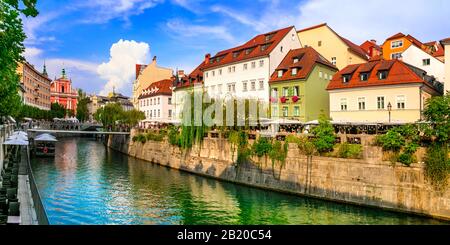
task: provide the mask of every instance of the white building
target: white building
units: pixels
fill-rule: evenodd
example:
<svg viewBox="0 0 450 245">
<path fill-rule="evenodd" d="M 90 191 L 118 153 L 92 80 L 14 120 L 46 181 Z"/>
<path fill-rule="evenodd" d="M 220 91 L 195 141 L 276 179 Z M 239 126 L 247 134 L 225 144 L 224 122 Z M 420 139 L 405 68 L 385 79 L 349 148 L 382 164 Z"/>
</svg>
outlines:
<svg viewBox="0 0 450 245">
<path fill-rule="evenodd" d="M 444 82 L 445 80 L 445 66 L 444 62 L 435 57 L 429 53 L 413 44 L 402 53 L 402 60 L 407 63 L 426 71 L 428 75 L 433 76 L 437 79 L 436 80 Z"/>
<path fill-rule="evenodd" d="M 443 40 L 442 39 L 441 43 L 444 48 L 445 53 L 444 57 L 445 61 L 445 74 L 446 80 L 444 80 L 444 91 L 450 91 L 450 38 L 447 38 Z"/>
<path fill-rule="evenodd" d="M 172 118 L 173 113 L 172 96 L 172 92 L 171 88 L 173 81 L 170 79 L 166 79 L 164 80 L 158 81 L 152 84 L 148 87 L 144 89 L 138 99 L 139 107 L 140 111 L 145 113 L 146 118 L 142 123 L 149 122 L 169 122 Z"/>
<path fill-rule="evenodd" d="M 205 63 L 203 67 L 204 88 L 210 96 L 214 97 L 219 96 L 224 97 L 230 95 L 239 98 L 252 98 L 269 102 L 269 81 L 270 77 L 287 53 L 292 49 L 301 48 L 301 44 L 294 26 L 290 27 L 259 35 L 253 38 L 243 45 L 219 52 L 211 58 L 209 54 L 205 55 Z"/>
</svg>

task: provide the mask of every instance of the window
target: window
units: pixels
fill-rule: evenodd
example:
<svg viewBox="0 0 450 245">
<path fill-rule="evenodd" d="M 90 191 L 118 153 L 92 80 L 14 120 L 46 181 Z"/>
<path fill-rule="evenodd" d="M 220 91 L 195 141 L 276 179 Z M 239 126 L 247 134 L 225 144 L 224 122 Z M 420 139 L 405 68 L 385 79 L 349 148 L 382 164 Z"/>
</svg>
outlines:
<svg viewBox="0 0 450 245">
<path fill-rule="evenodd" d="M 248 90 L 247 85 L 247 81 L 243 81 L 243 92 L 246 92 Z"/>
<path fill-rule="evenodd" d="M 160 109 L 158 109 L 158 119 L 160 116 Z"/>
<path fill-rule="evenodd" d="M 212 71 L 212 76 L 215 76 L 215 71 Z"/>
<path fill-rule="evenodd" d="M 264 82 L 265 81 L 261 80 L 259 82 L 259 90 L 264 90 Z"/>
<path fill-rule="evenodd" d="M 293 96 L 299 96 L 299 87 L 298 86 L 294 86 L 293 89 Z"/>
<path fill-rule="evenodd" d="M 205 75 L 207 79 L 208 77 L 208 72 L 205 72 Z"/>
<path fill-rule="evenodd" d="M 300 116 L 300 110 L 299 106 L 294 106 L 293 115 L 294 116 Z"/>
<path fill-rule="evenodd" d="M 297 74 L 297 68 L 293 68 L 292 71 L 292 76 L 298 75 Z"/>
<path fill-rule="evenodd" d="M 282 108 L 283 117 L 288 117 L 288 107 L 286 106 Z"/>
<path fill-rule="evenodd" d="M 172 116 L 172 111 L 170 108 L 168 111 L 168 117 L 171 118 Z"/>
<path fill-rule="evenodd" d="M 391 59 L 401 59 L 402 57 L 402 53 L 392 53 L 391 55 Z"/>
<path fill-rule="evenodd" d="M 236 91 L 236 86 L 235 85 L 237 84 L 233 83 L 232 86 L 232 92 L 235 93 Z"/>
<path fill-rule="evenodd" d="M 391 44 L 391 48 L 398 48 L 403 46 L 403 40 L 395 40 L 397 41 L 392 41 Z"/>
<path fill-rule="evenodd" d="M 228 73 L 231 73 L 231 67 L 228 67 Z"/>
<path fill-rule="evenodd" d="M 289 88 L 287 87 L 283 87 L 282 94 L 284 96 L 289 96 Z"/>
<path fill-rule="evenodd" d="M 219 75 L 222 75 L 222 69 L 219 69 Z"/>
<path fill-rule="evenodd" d="M 334 65 L 336 65 L 336 61 L 337 63 L 336 58 L 337 57 L 332 57 L 331 59 L 331 63 Z"/>
<path fill-rule="evenodd" d="M 232 66 L 232 72 L 235 72 L 235 66 Z"/>
<path fill-rule="evenodd" d="M 152 110 L 150 110 L 150 118 L 152 118 Z"/>
<path fill-rule="evenodd" d="M 222 84 L 218 84 L 220 85 L 217 85 L 217 92 L 220 94 L 222 91 Z"/>
<path fill-rule="evenodd" d="M 348 83 L 350 80 L 351 79 L 351 75 L 349 74 L 345 74 L 347 75 L 342 75 L 343 83 Z"/>
<path fill-rule="evenodd" d="M 264 65 L 264 60 L 260 60 L 259 63 L 259 67 L 263 67 Z"/>
<path fill-rule="evenodd" d="M 283 52 L 283 46 L 280 47 L 280 52 Z"/>
<path fill-rule="evenodd" d="M 247 68 L 248 64 L 243 64 L 243 70 L 247 70 L 248 66 Z"/>
<path fill-rule="evenodd" d="M 172 98 L 168 98 L 168 104 L 171 105 L 172 103 Z"/>
<path fill-rule="evenodd" d="M 251 90 L 254 91 L 256 90 L 256 81 L 251 81 Z"/>
<path fill-rule="evenodd" d="M 283 70 L 278 70 L 278 77 L 282 77 L 283 75 Z"/>
<path fill-rule="evenodd" d="M 294 58 L 293 61 L 294 64 L 298 62 L 300 60 L 298 58 Z"/>
<path fill-rule="evenodd" d="M 377 109 L 385 109 L 385 98 L 384 96 L 381 96 L 377 97 Z"/>
<path fill-rule="evenodd" d="M 152 105 L 152 99 L 148 100 L 150 99 L 147 99 L 146 103 L 147 101 L 146 105 L 147 103 L 147 107 L 149 105 L 149 101 L 150 101 L 150 105 Z"/>
<path fill-rule="evenodd" d="M 369 73 L 365 72 L 364 73 L 360 73 L 360 80 L 363 81 L 367 81 L 369 76 Z"/>
<path fill-rule="evenodd" d="M 397 96 L 396 100 L 397 102 L 397 109 L 405 109 L 405 97 L 404 95 L 401 95 Z"/>
<path fill-rule="evenodd" d="M 318 47 L 321 47 L 322 45 L 322 41 L 318 41 Z"/>
<path fill-rule="evenodd" d="M 64 86 L 61 86 L 61 92 L 64 93 Z"/>
<path fill-rule="evenodd" d="M 227 88 L 227 90 L 228 92 L 232 92 L 232 84 L 231 83 L 227 85 L 228 90 Z"/>
<path fill-rule="evenodd" d="M 423 64 L 423 66 L 429 66 L 430 64 L 430 59 L 428 58 L 429 59 L 424 59 L 422 60 Z"/>
<path fill-rule="evenodd" d="M 324 79 L 327 80 L 328 80 L 328 74 L 326 73 L 324 73 Z"/>
<path fill-rule="evenodd" d="M 340 103 L 341 111 L 347 111 L 347 99 L 345 98 L 341 98 Z"/>
<path fill-rule="evenodd" d="M 256 67 L 256 62 L 251 62 L 251 67 L 252 69 Z"/>
<path fill-rule="evenodd" d="M 272 88 L 271 93 L 271 97 L 275 98 L 276 100 L 278 97 L 278 89 L 276 88 Z"/>
<path fill-rule="evenodd" d="M 239 53 L 237 52 L 233 52 L 233 58 L 236 58 L 237 57 Z"/>
<path fill-rule="evenodd" d="M 272 117 L 278 117 L 278 107 L 273 107 L 272 110 Z"/>
<path fill-rule="evenodd" d="M 379 80 L 383 80 L 387 78 L 388 73 L 385 69 L 384 71 L 380 71 L 378 72 L 378 76 Z"/>
<path fill-rule="evenodd" d="M 158 98 L 158 106 L 160 103 L 160 98 Z"/>
<path fill-rule="evenodd" d="M 358 106 L 359 110 L 365 110 L 365 97 L 359 97 L 358 100 Z"/>
</svg>

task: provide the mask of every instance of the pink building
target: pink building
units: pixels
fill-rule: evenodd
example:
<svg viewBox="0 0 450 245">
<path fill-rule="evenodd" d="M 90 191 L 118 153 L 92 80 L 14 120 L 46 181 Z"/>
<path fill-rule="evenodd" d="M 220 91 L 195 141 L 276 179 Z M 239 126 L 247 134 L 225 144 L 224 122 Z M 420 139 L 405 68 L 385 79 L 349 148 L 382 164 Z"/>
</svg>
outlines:
<svg viewBox="0 0 450 245">
<path fill-rule="evenodd" d="M 58 103 L 67 109 L 73 111 L 74 114 L 76 114 L 78 95 L 76 89 L 72 88 L 72 83 L 71 79 L 67 78 L 65 71 L 65 69 L 62 69 L 62 76 L 59 78 L 54 80 L 51 84 L 51 103 Z"/>
</svg>

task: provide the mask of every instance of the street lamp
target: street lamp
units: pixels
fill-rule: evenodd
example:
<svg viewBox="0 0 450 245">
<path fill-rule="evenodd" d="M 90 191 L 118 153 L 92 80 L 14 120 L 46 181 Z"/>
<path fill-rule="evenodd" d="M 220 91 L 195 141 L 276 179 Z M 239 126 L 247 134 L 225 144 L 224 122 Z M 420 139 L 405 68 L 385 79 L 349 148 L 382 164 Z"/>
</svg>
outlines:
<svg viewBox="0 0 450 245">
<path fill-rule="evenodd" d="M 389 102 L 387 106 L 388 111 L 389 115 L 389 124 L 391 121 L 391 112 L 392 106 L 390 102 Z"/>
</svg>

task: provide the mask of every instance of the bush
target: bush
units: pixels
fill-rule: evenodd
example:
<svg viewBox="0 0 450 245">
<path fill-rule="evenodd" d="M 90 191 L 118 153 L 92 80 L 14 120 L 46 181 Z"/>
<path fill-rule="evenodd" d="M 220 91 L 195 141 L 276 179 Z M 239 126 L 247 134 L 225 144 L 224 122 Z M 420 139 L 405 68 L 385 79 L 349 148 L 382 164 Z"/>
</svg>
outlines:
<svg viewBox="0 0 450 245">
<path fill-rule="evenodd" d="M 362 146 L 357 144 L 350 144 L 346 142 L 341 144 L 340 145 L 338 151 L 338 157 L 343 158 L 353 158 L 357 159 L 361 158 L 362 152 Z"/>
<path fill-rule="evenodd" d="M 376 140 L 377 144 L 381 146 L 385 151 L 394 151 L 398 152 L 405 143 L 405 138 L 398 132 L 393 130 L 389 130 L 386 134 L 377 136 Z"/>
<path fill-rule="evenodd" d="M 415 161 L 415 159 L 414 155 L 413 155 L 409 153 L 403 152 L 405 153 L 401 153 L 398 157 L 398 161 L 406 165 L 406 166 L 410 166 L 411 163 Z"/>
<path fill-rule="evenodd" d="M 168 137 L 168 140 L 169 144 L 177 146 L 180 146 L 180 137 L 178 131 L 178 127 L 170 127 L 167 133 Z"/>
<path fill-rule="evenodd" d="M 272 145 L 268 138 L 264 137 L 259 137 L 257 141 L 252 145 L 252 148 L 253 154 L 259 157 L 267 156 L 269 154 L 272 149 Z"/>
<path fill-rule="evenodd" d="M 444 189 L 447 185 L 448 180 L 448 176 L 450 172 L 450 162 L 448 156 L 448 148 L 444 145 L 438 144 L 434 144 L 427 148 L 427 152 L 425 158 L 425 173 L 426 177 L 430 180 L 433 185 L 439 189 Z"/>
<path fill-rule="evenodd" d="M 269 157 L 270 157 L 272 161 L 272 165 L 274 166 L 276 162 L 279 162 L 282 168 L 284 166 L 286 157 L 287 157 L 287 145 L 289 144 L 285 143 L 283 146 L 282 143 L 279 141 L 275 141 L 272 146 L 269 153 Z"/>
<path fill-rule="evenodd" d="M 416 161 L 414 154 L 418 148 L 420 139 L 418 129 L 413 125 L 404 125 L 404 126 L 392 128 L 386 134 L 378 136 L 376 139 L 376 143 L 383 148 L 384 151 L 392 151 L 393 154 L 390 161 L 394 163 L 398 161 L 408 166 L 413 162 Z"/>
<path fill-rule="evenodd" d="M 143 134 L 139 134 L 137 135 L 132 138 L 133 142 L 147 143 L 146 142 L 146 138 Z"/>
<path fill-rule="evenodd" d="M 146 139 L 149 141 L 163 141 L 165 136 L 163 134 L 154 132 L 150 132 L 146 134 Z"/>
</svg>

